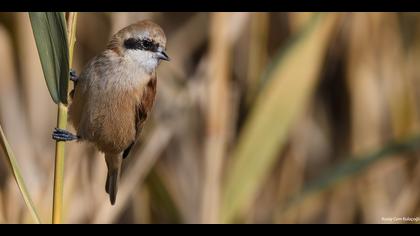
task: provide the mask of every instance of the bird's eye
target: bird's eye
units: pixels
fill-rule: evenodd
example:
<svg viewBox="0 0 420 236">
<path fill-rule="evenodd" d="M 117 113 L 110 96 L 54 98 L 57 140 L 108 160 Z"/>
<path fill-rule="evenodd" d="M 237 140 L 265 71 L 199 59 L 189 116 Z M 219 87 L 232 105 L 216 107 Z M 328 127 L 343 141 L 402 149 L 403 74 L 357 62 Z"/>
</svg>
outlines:
<svg viewBox="0 0 420 236">
<path fill-rule="evenodd" d="M 124 44 L 125 48 L 129 49 L 138 50 L 152 51 L 153 52 L 157 50 L 158 46 L 158 45 L 151 40 L 149 39 L 145 39 L 129 38 L 124 41 Z"/>
<path fill-rule="evenodd" d="M 142 40 L 142 45 L 143 49 L 147 50 L 151 50 L 154 44 L 152 44 L 154 43 L 148 40 Z"/>
</svg>

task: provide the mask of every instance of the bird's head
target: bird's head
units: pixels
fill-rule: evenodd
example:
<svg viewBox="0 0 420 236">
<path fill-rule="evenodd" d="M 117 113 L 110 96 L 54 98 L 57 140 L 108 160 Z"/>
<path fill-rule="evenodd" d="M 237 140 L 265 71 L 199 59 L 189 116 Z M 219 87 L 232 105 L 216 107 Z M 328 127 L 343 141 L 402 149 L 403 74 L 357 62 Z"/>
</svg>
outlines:
<svg viewBox="0 0 420 236">
<path fill-rule="evenodd" d="M 108 45 L 108 48 L 114 50 L 114 51 L 132 61 L 147 71 L 154 71 L 162 59 L 168 61 L 171 60 L 165 51 L 166 47 L 166 37 L 161 27 L 158 25 L 148 20 L 143 20 L 125 27 L 114 35 Z"/>
</svg>

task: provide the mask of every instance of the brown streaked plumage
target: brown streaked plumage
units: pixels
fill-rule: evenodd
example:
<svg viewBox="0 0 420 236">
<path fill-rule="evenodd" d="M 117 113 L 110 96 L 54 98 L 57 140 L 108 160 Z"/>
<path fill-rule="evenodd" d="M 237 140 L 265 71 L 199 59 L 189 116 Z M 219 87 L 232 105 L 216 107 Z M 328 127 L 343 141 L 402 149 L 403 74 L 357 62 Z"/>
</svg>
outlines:
<svg viewBox="0 0 420 236">
<path fill-rule="evenodd" d="M 94 144 L 100 151 L 104 152 L 108 170 L 108 174 L 105 188 L 110 197 L 111 204 L 115 204 L 119 174 L 122 161 L 128 154 L 133 144 L 137 139 L 152 108 L 155 99 L 157 82 L 156 69 L 161 60 L 169 60 L 164 50 L 166 46 L 166 38 L 162 29 L 156 24 L 150 21 L 141 21 L 124 28 L 115 34 L 111 39 L 106 49 L 100 54 L 92 59 L 86 66 L 75 84 L 75 88 L 72 94 L 72 101 L 69 108 L 69 119 L 75 128 L 80 140 L 85 140 Z"/>
</svg>

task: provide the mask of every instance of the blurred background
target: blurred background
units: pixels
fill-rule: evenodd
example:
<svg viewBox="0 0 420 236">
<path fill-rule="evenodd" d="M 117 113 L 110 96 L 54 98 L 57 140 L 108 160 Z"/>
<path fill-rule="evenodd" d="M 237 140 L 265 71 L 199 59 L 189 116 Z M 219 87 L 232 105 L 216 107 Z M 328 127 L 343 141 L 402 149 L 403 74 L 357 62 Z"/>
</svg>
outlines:
<svg viewBox="0 0 420 236">
<path fill-rule="evenodd" d="M 389 223 L 385 217 L 420 217 L 420 163 L 418 159 L 420 143 L 419 115 L 420 77 L 420 14 L 407 13 L 78 13 L 74 68 L 79 74 L 87 61 L 103 50 L 112 35 L 127 25 L 143 19 L 150 19 L 161 25 L 167 36 L 167 52 L 172 60 L 161 64 L 158 70 L 158 95 L 152 114 L 131 156 L 125 161 L 116 206 L 111 206 L 105 190 L 106 167 L 103 155 L 88 143 L 67 143 L 66 150 L 64 201 L 64 222 L 69 223 Z M 57 109 L 50 97 L 44 79 L 29 19 L 28 13 L 0 13 L 0 122 L 17 158 L 29 190 L 43 222 L 50 222 L 51 213 L 55 143 L 50 137 L 56 123 Z M 5 153 L 0 150 L 0 223 L 33 223 L 7 164 Z"/>
</svg>

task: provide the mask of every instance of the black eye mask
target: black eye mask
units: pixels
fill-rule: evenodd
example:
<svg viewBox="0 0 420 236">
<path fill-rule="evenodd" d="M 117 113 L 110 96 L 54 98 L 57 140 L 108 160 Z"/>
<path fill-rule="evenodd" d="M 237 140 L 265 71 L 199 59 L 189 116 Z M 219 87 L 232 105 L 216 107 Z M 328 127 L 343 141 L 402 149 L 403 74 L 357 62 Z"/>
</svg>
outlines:
<svg viewBox="0 0 420 236">
<path fill-rule="evenodd" d="M 159 47 L 158 43 L 156 43 L 152 40 L 148 39 L 129 38 L 124 41 L 124 45 L 126 49 L 141 50 L 155 52 L 157 52 Z"/>
</svg>

